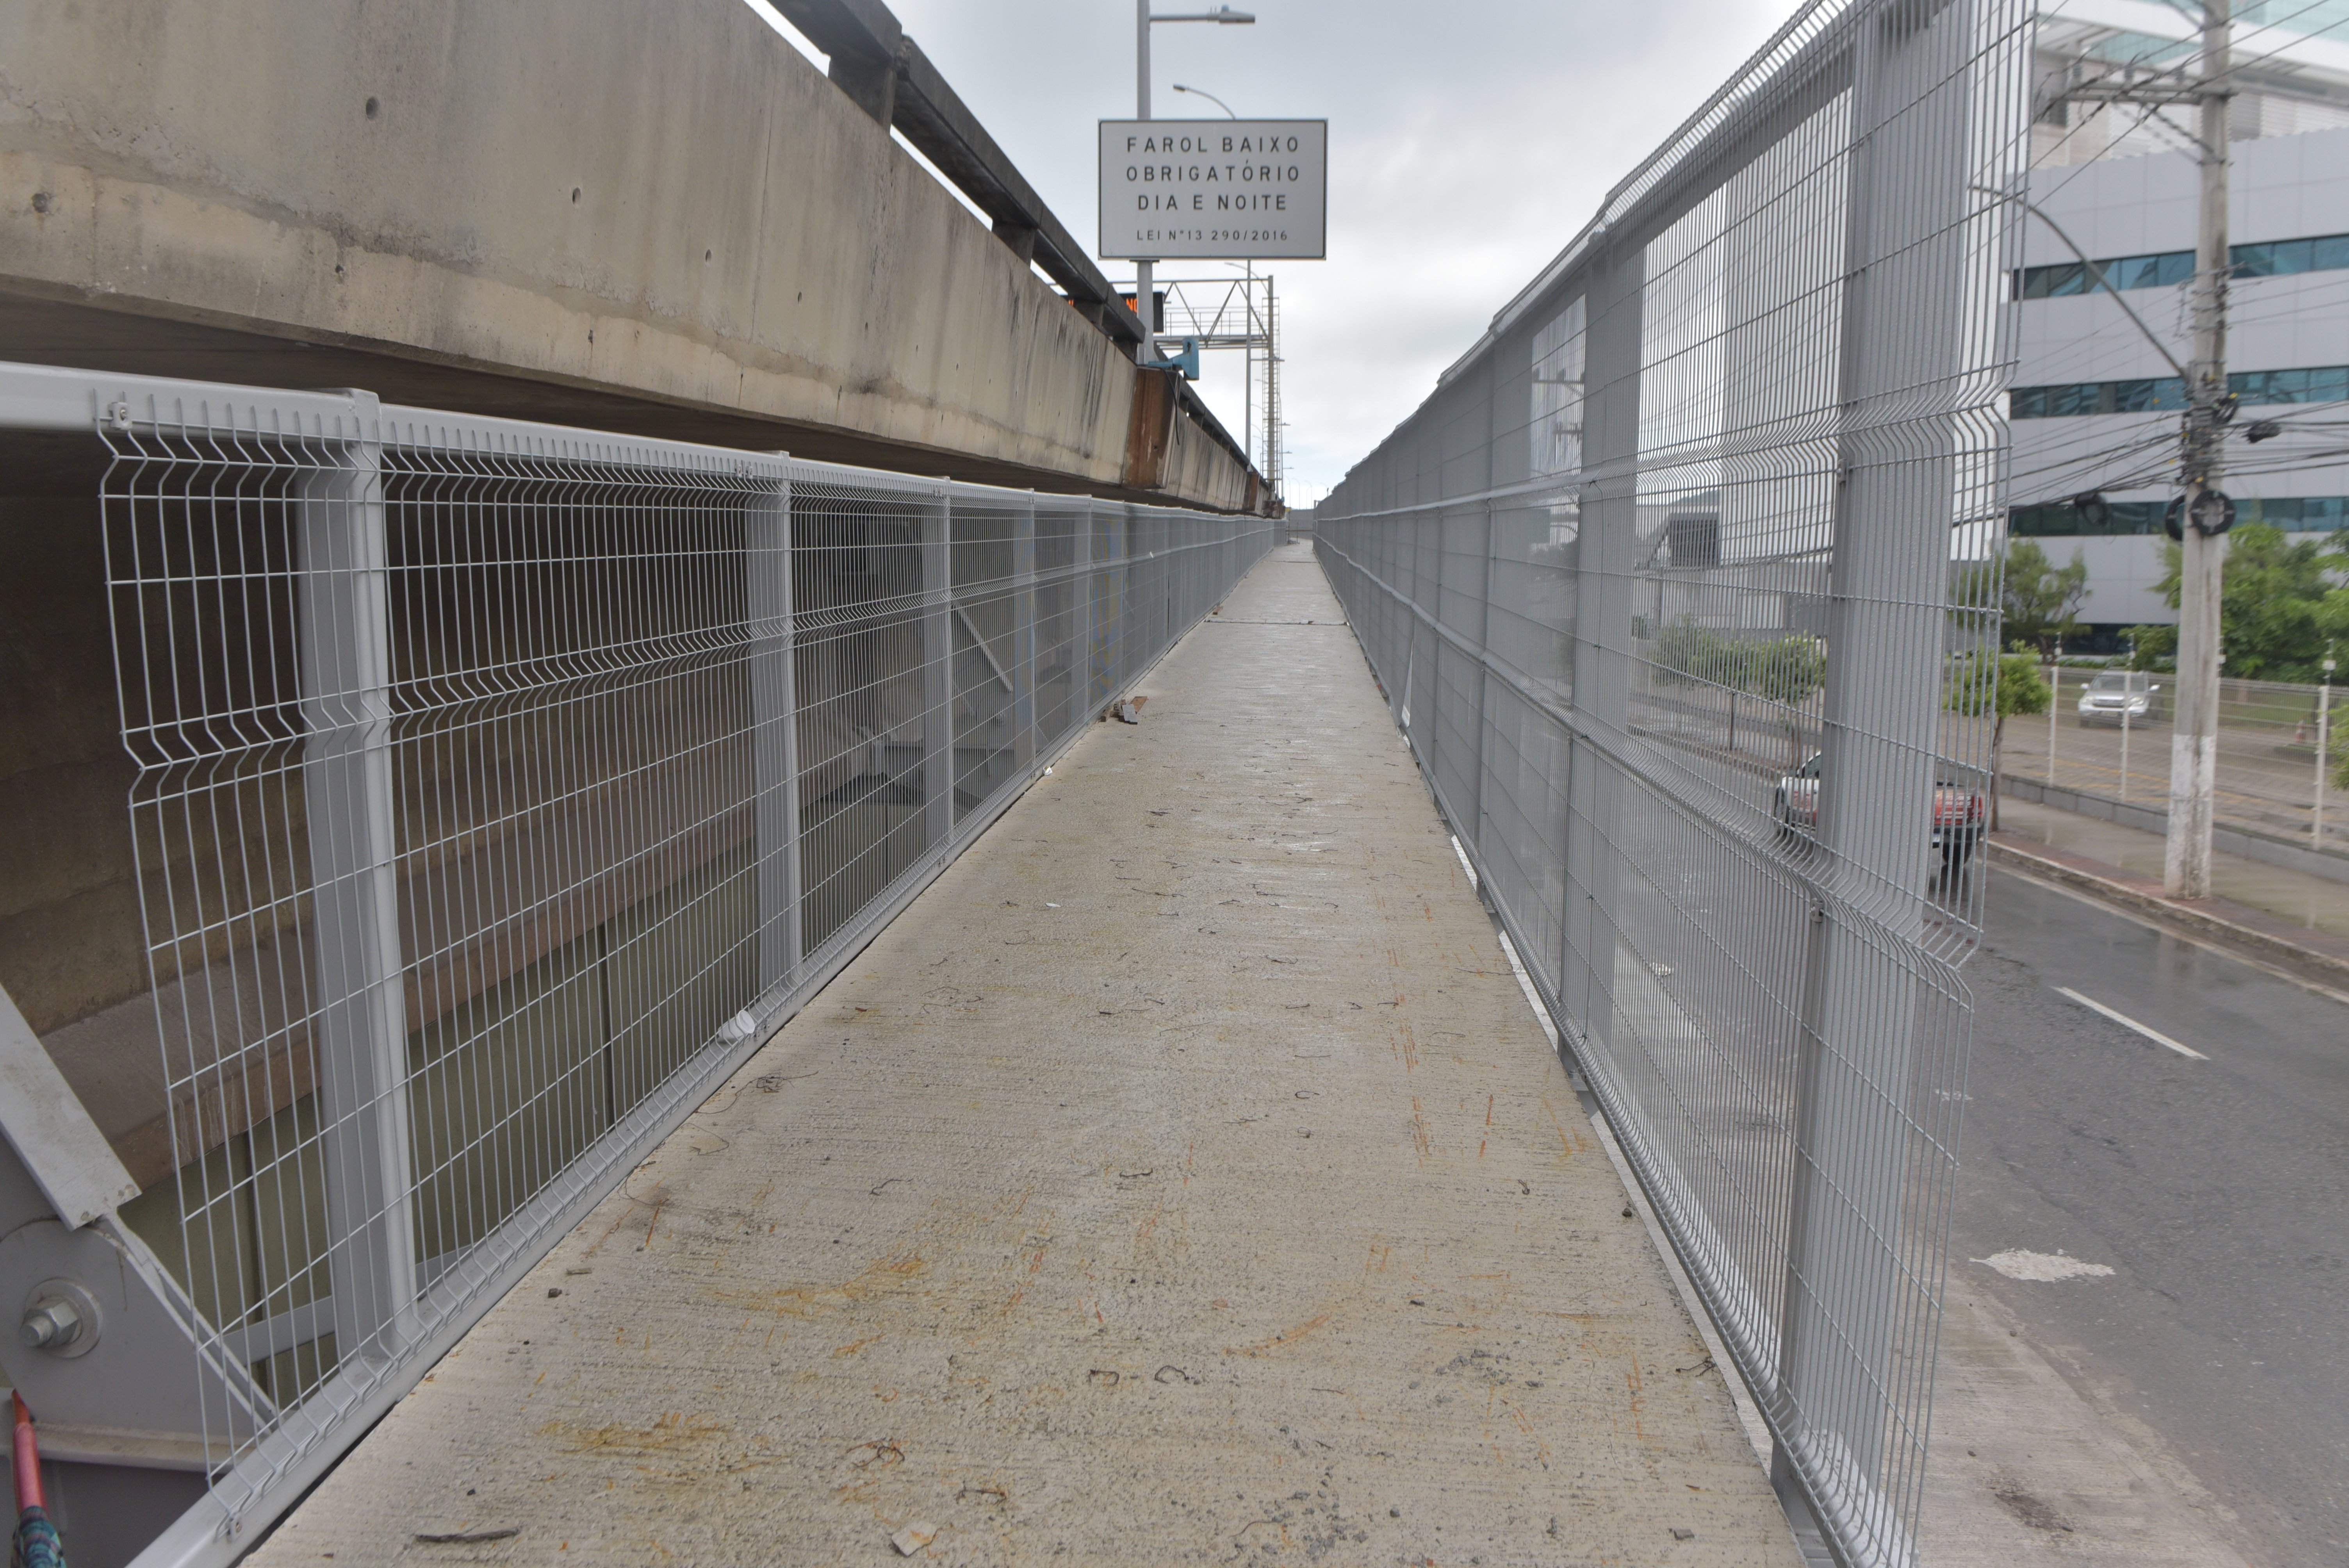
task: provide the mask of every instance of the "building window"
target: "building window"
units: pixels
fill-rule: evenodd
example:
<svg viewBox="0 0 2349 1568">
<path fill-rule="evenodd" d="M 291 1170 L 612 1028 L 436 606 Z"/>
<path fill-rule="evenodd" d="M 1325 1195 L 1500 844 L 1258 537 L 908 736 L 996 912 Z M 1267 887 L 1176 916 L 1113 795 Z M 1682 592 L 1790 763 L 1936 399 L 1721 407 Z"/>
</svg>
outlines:
<svg viewBox="0 0 2349 1568">
<path fill-rule="evenodd" d="M 2102 260 L 2093 263 L 2094 276 L 2089 266 L 2076 262 L 2021 269 L 2016 275 L 2015 297 L 2027 300 L 2075 295 L 2090 293 L 2171 285 L 2189 281 L 2194 273 L 2195 253 L 2188 251 Z"/>
<path fill-rule="evenodd" d="M 2183 379 L 2175 377 L 2021 387 L 2012 393 L 2012 417 L 2017 419 L 2184 409 L 2188 405 Z"/>
<path fill-rule="evenodd" d="M 2239 500 L 2238 521 L 2262 522 L 2287 531 L 2329 531 L 2349 527 L 2349 496 L 2300 498 L 2249 499 Z"/>
<path fill-rule="evenodd" d="M 2244 404 L 2282 404 L 2329 402 L 2349 400 L 2349 366 L 2235 374 L 2230 377 L 2230 388 Z"/>
<path fill-rule="evenodd" d="M 2108 514 L 2101 527 L 2088 527 L 2079 511 L 2067 501 L 2013 509 L 2010 514 L 2010 534 L 2019 537 L 2127 536 L 2157 533 L 2162 529 L 2163 501 L 2109 502 Z"/>
<path fill-rule="evenodd" d="M 2239 278 L 2287 275 L 2309 272 L 2349 269 L 2349 234 L 2239 245 L 2230 248 L 2234 276 Z"/>
<path fill-rule="evenodd" d="M 2089 537 L 2147 535 L 2162 532 L 2167 500 L 2110 502 L 2101 526 L 2091 526 L 2068 501 L 2014 508 L 2010 512 L 2010 534 L 2014 537 Z M 2322 532 L 2349 527 L 2349 496 L 2292 498 L 2238 498 L 2238 523 L 2264 523 L 2290 532 Z"/>
<path fill-rule="evenodd" d="M 2013 277 L 2013 297 L 2026 301 L 2094 293 L 2173 286 L 2191 281 L 2195 271 L 2195 252 L 2187 250 L 2098 260 L 2089 263 L 2073 262 L 2019 269 Z M 2239 279 L 2290 275 L 2312 272 L 2349 269 L 2349 234 L 2231 245 L 2232 276 Z"/>
<path fill-rule="evenodd" d="M 2184 382 L 2178 377 L 2015 387 L 2011 394 L 2011 417 L 2016 419 L 2181 410 L 2188 407 Z M 2230 391 L 2244 405 L 2257 406 L 2349 401 L 2349 366 L 2233 373 L 2229 377 Z"/>
</svg>

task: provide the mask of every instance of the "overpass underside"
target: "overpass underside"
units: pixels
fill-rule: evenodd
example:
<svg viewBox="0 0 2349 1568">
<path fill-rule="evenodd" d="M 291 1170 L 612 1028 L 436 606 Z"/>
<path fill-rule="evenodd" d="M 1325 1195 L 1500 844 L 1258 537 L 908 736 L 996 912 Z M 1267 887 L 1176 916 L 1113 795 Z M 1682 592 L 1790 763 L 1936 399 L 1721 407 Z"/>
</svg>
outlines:
<svg viewBox="0 0 2349 1568">
<path fill-rule="evenodd" d="M 257 330 L 130 314 L 117 306 L 0 292 L 0 333 L 6 334 L 12 357 L 22 362 L 254 387 L 366 387 L 388 400 L 454 409 L 487 417 L 572 426 L 666 440 L 783 451 L 807 459 L 1055 492 L 1101 494 L 1146 501 L 1167 499 L 1156 490 L 1111 482 L 1087 484 L 1061 470 L 1009 459 L 996 451 L 960 451 L 891 439 L 835 422 L 765 417 L 747 411 L 656 399 L 598 380 L 557 381 L 478 364 L 425 358 L 400 346 L 289 338 Z"/>
<path fill-rule="evenodd" d="M 545 1258 L 253 1557 L 257 1563 L 382 1561 L 427 1542 L 496 1542 L 501 1561 L 836 1562 L 881 1559 L 903 1531 L 916 1551 L 963 1563 L 1373 1561 L 1793 1563 L 1793 1542 L 1730 1400 L 1514 975 L 1319 568 L 1295 545 L 1268 558 L 1140 685 L 1142 725 L 1101 724 Z"/>
</svg>

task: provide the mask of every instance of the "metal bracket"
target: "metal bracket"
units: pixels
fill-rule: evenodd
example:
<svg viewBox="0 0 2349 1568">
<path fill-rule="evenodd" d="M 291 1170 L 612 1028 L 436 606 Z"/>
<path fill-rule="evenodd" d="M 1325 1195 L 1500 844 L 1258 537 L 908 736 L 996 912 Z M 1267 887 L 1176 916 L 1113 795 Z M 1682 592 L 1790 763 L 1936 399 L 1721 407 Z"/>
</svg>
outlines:
<svg viewBox="0 0 2349 1568">
<path fill-rule="evenodd" d="M 109 1215 L 138 1194 L 139 1188 L 5 990 L 0 987 L 0 1130 L 56 1216 L 77 1229 Z"/>
<path fill-rule="evenodd" d="M 207 1434 L 207 1411 L 251 1430 L 274 1415 L 243 1365 L 218 1355 L 219 1339 L 153 1252 L 116 1213 L 140 1190 L 5 992 L 0 990 L 0 1227 L 1 1368 L 42 1422 L 45 1445 L 54 1452 L 194 1449 L 210 1458 L 222 1433 Z M 74 1320 L 68 1330 L 55 1309 L 62 1305 Z M 48 1344 L 30 1343 L 46 1325 Z M 29 1316 L 34 1335 L 19 1332 Z"/>
</svg>

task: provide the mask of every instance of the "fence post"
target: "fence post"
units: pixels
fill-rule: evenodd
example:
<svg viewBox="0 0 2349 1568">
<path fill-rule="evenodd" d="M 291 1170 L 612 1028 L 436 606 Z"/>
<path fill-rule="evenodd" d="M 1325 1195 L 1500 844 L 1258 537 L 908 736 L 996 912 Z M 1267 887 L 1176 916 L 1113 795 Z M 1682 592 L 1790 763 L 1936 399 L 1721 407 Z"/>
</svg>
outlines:
<svg viewBox="0 0 2349 1568">
<path fill-rule="evenodd" d="M 388 544 L 377 398 L 358 393 L 360 428 L 333 447 L 332 465 L 309 471 L 298 486 L 298 628 L 305 738 L 302 773 L 313 903 L 317 1100 L 336 1351 L 346 1363 L 396 1348 L 408 1332 L 417 1293 L 404 977 L 399 929 L 397 798 L 394 779 Z"/>
<path fill-rule="evenodd" d="M 792 590 L 791 488 L 787 479 L 757 498 L 746 520 L 745 564 L 748 608 L 761 999 L 771 1003 L 795 979 L 802 951 L 800 903 L 796 717 Z"/>
<path fill-rule="evenodd" d="M 1485 382 L 1485 461 L 1484 485 L 1487 497 L 1484 504 L 1483 556 L 1476 643 L 1475 758 L 1475 775 L 1471 793 L 1471 851 L 1479 864 L 1486 864 L 1484 849 L 1487 771 L 1491 758 L 1490 730 L 1493 727 L 1490 696 L 1491 629 L 1496 551 L 1496 504 L 1490 495 L 1499 482 L 1498 447 L 1503 428 L 1498 407 L 1498 353 L 1487 358 Z M 1493 889 L 1485 888 L 1487 902 L 1496 910 L 1500 907 Z"/>
<path fill-rule="evenodd" d="M 2058 748 L 2057 720 L 2061 707 L 2061 669 L 2060 641 L 2055 660 L 2050 666 L 2051 686 L 2049 748 L 2045 780 L 2051 788 L 2055 784 L 2056 769 L 2056 755 Z"/>
<path fill-rule="evenodd" d="M 1955 0 L 1943 6 L 1880 5 L 1864 17 L 1852 40 L 1852 176 L 1846 223 L 1838 397 L 1843 416 L 1836 499 L 1818 829 L 1826 895 L 1814 903 L 1801 1006 L 1792 1201 L 1774 1424 L 1782 1435 L 1772 1472 L 1782 1497 L 1838 1520 L 1841 1539 L 1875 1538 L 1899 1516 L 1881 1501 L 1894 1324 L 1902 1298 L 1906 1131 L 1920 975 L 1910 954 L 1922 939 L 1940 714 L 1958 401 L 1965 301 L 1969 93 L 1942 86 L 1967 73 L 1974 5 Z"/>
<path fill-rule="evenodd" d="M 953 829 L 954 750 L 951 615 L 951 498 L 941 490 L 923 508 L 921 529 L 921 645 L 923 651 L 923 849 L 926 852 L 945 844 Z"/>
<path fill-rule="evenodd" d="M 1071 672 L 1074 724 L 1083 725 L 1098 716 L 1099 707 L 1094 695 L 1093 629 L 1094 624 L 1092 544 L 1094 527 L 1094 504 L 1086 502 L 1076 509 L 1072 520 L 1070 636 L 1071 647 Z"/>
<path fill-rule="evenodd" d="M 1491 616 L 1495 547 L 1495 503 L 1489 498 L 1484 506 L 1483 567 L 1476 645 L 1475 750 L 1474 754 L 1475 778 L 1471 793 L 1470 847 L 1477 861 L 1483 862 L 1486 770 L 1489 760 L 1488 731 L 1491 726 L 1489 676 Z M 1488 443 L 1488 490 L 1492 466 Z"/>
<path fill-rule="evenodd" d="M 1128 672 L 1128 645 L 1133 617 L 1133 593 L 1132 554 L 1134 508 L 1130 504 L 1118 504 L 1112 511 L 1110 585 L 1112 592 L 1105 650 L 1105 688 L 1102 696 L 1104 703 L 1122 687 Z"/>
<path fill-rule="evenodd" d="M 2334 662 L 2329 650 L 2323 664 L 2323 682 L 2320 688 L 2312 825 L 2312 845 L 2321 851 L 2323 846 L 2323 817 L 2327 770 L 2330 764 L 2329 747 L 2329 719 L 2331 682 Z"/>
<path fill-rule="evenodd" d="M 1636 475 L 1645 276 L 1645 249 L 1626 246 L 1593 266 L 1587 287 L 1583 472 L 1604 476 L 1581 482 L 1576 543 L 1575 615 L 1569 678 L 1572 706 L 1581 735 L 1569 737 L 1561 912 L 1561 991 L 1567 1015 L 1602 1052 L 1612 1045 L 1618 934 L 1614 926 L 1622 779 L 1603 758 L 1627 738 L 1633 655 L 1632 589 L 1639 556 Z"/>
<path fill-rule="evenodd" d="M 1012 542 L 1012 620 L 1014 767 L 1022 773 L 1033 765 L 1037 749 L 1034 696 L 1038 656 L 1036 596 L 1036 505 L 1032 490 L 1014 515 Z"/>
</svg>

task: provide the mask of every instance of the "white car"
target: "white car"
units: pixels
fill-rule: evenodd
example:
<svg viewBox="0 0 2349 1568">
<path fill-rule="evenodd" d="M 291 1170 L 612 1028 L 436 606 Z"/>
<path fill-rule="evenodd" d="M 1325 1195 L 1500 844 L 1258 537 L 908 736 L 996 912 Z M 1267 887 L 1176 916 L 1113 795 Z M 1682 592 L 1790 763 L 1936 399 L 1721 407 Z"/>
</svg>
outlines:
<svg viewBox="0 0 2349 1568">
<path fill-rule="evenodd" d="M 2077 703 L 2078 722 L 2082 727 L 2099 724 L 2120 726 L 2125 713 L 2130 726 L 2159 721 L 2166 717 L 2166 705 L 2161 687 L 2147 673 L 2108 671 L 2098 674 L 2084 690 Z"/>
</svg>

